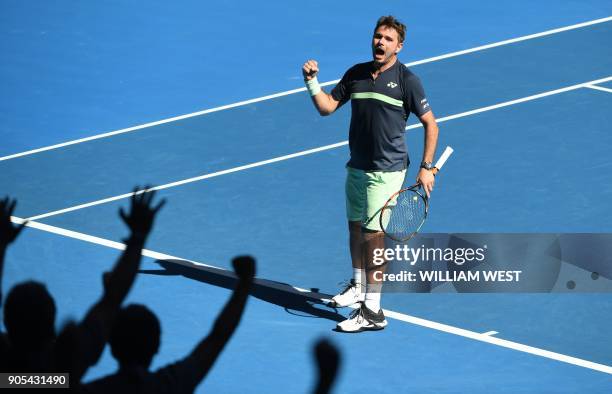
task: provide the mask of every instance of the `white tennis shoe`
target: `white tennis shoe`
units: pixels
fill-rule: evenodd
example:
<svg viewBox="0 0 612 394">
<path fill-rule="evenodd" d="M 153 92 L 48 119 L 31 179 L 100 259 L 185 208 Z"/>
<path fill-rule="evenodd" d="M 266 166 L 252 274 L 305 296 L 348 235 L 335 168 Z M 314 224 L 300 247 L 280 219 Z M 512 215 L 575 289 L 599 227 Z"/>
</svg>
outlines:
<svg viewBox="0 0 612 394">
<path fill-rule="evenodd" d="M 365 293 L 361 291 L 361 284 L 356 282 L 353 278 L 340 293 L 333 297 L 330 303 L 330 306 L 335 307 L 345 307 L 350 306 L 356 303 L 365 301 Z"/>
<path fill-rule="evenodd" d="M 336 329 L 341 332 L 354 333 L 371 330 L 373 331 L 384 329 L 388 323 L 381 308 L 378 313 L 376 313 L 366 307 L 365 303 L 361 303 L 360 307 L 352 312 L 347 320 L 345 320 L 337 324 Z"/>
</svg>

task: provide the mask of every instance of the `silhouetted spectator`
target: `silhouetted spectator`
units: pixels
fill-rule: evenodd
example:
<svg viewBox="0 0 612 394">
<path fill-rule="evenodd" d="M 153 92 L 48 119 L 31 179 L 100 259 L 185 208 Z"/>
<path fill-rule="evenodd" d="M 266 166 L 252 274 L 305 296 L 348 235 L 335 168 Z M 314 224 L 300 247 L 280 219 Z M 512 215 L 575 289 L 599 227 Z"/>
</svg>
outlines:
<svg viewBox="0 0 612 394">
<path fill-rule="evenodd" d="M 55 316 L 55 303 L 43 284 L 31 281 L 16 285 L 8 294 L 4 308 L 4 322 L 7 330 L 5 346 L 0 357 L 0 372 L 69 372 L 71 388 L 77 386 L 87 369 L 97 362 L 109 337 L 115 317 L 132 285 L 139 268 L 143 246 L 151 230 L 156 214 L 164 204 L 165 199 L 153 207 L 152 202 L 155 192 L 143 192 L 136 188 L 132 197 L 130 213 L 126 213 L 122 208 L 118 213 L 130 230 L 130 236 L 124 240 L 126 247 L 112 271 L 105 274 L 103 295 L 89 310 L 82 321 L 68 323 L 56 338 L 54 326 Z M 13 228 L 5 213 L 0 218 L 0 239 L 9 240 L 14 238 L 22 228 Z M 4 202 L 5 211 L 13 212 L 14 204 Z"/>
<path fill-rule="evenodd" d="M 143 393 L 151 394 L 162 393 L 192 393 L 207 374 L 239 324 L 255 274 L 255 260 L 247 256 L 235 257 L 232 262 L 238 281 L 233 293 L 217 319 L 210 333 L 183 359 L 153 372 L 149 371 L 150 364 L 159 347 L 160 341 L 160 324 L 155 315 L 144 306 L 132 304 L 122 309 L 117 319 L 111 335 L 110 346 L 113 355 L 119 363 L 119 370 L 115 373 L 84 385 L 88 393 L 111 393 L 115 394 L 126 393 L 134 394 Z"/>
<path fill-rule="evenodd" d="M 318 370 L 318 378 L 313 393 L 318 394 L 325 394 L 330 393 L 338 371 L 340 363 L 340 354 L 336 347 L 327 340 L 321 339 L 315 344 L 314 353 Z"/>
</svg>

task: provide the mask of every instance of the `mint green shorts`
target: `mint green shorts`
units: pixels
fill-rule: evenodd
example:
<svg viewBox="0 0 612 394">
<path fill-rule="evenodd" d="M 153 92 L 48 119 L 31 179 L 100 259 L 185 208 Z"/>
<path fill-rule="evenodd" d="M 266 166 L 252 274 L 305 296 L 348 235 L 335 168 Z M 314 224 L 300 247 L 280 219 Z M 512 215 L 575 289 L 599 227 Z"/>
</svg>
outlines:
<svg viewBox="0 0 612 394">
<path fill-rule="evenodd" d="M 379 216 L 382 208 L 392 194 L 400 190 L 404 181 L 406 170 L 391 172 L 384 172 L 380 171 L 368 172 L 347 167 L 347 175 L 345 187 L 347 219 L 350 221 L 360 221 L 363 227 L 369 230 L 376 231 L 381 231 Z"/>
</svg>

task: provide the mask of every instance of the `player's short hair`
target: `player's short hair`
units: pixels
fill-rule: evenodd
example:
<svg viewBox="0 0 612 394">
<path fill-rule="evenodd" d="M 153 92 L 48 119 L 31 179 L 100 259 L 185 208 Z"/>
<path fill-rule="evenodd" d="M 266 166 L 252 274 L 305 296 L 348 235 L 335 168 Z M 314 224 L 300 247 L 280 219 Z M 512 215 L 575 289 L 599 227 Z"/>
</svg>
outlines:
<svg viewBox="0 0 612 394">
<path fill-rule="evenodd" d="M 379 18 L 377 22 L 375 27 L 374 32 L 381 26 L 386 26 L 386 27 L 395 29 L 397 31 L 399 38 L 399 42 L 402 43 L 404 42 L 406 31 L 406 27 L 403 23 L 398 20 L 393 16 L 389 15 L 390 16 L 383 16 Z"/>
</svg>

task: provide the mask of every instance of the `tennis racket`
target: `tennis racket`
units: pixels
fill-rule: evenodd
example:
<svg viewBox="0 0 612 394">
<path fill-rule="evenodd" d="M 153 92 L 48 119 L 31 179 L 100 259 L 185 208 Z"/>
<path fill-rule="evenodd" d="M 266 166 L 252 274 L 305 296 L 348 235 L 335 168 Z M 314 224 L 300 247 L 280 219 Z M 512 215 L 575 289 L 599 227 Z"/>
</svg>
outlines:
<svg viewBox="0 0 612 394">
<path fill-rule="evenodd" d="M 385 235 L 395 241 L 404 242 L 412 238 L 420 229 L 427 218 L 429 205 L 427 195 L 422 189 L 421 185 L 418 183 L 407 188 L 401 190 L 393 194 L 384 205 L 379 216 L 380 225 Z M 434 175 L 441 169 L 449 157 L 454 152 L 452 148 L 447 146 L 432 170 Z"/>
</svg>

